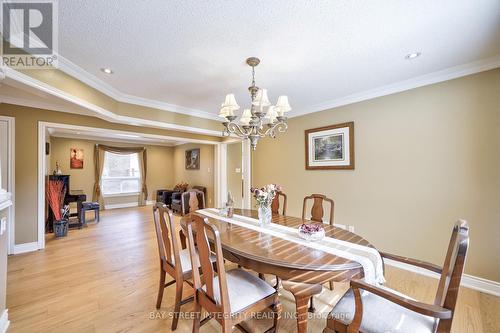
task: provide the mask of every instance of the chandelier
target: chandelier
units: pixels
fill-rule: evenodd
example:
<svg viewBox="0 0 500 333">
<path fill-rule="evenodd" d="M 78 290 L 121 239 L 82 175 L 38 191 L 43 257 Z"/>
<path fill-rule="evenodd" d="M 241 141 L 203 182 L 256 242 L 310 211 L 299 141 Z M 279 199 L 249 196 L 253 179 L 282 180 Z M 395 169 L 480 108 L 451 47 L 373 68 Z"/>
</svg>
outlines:
<svg viewBox="0 0 500 333">
<path fill-rule="evenodd" d="M 246 60 L 247 64 L 252 67 L 252 81 L 251 85 L 248 89 L 251 96 L 251 107 L 244 110 L 239 118 L 233 113 L 241 107 L 236 102 L 234 94 L 227 94 L 219 112 L 219 116 L 225 119 L 223 123 L 224 127 L 223 135 L 226 136 L 233 134 L 244 139 L 249 139 L 253 150 L 256 149 L 257 143 L 260 138 L 268 137 L 275 138 L 277 132 L 285 132 L 288 128 L 285 113 L 291 110 L 287 96 L 279 96 L 277 102 L 274 106 L 270 103 L 266 89 L 261 89 L 255 85 L 255 68 L 261 61 L 255 57 L 251 57 Z"/>
</svg>

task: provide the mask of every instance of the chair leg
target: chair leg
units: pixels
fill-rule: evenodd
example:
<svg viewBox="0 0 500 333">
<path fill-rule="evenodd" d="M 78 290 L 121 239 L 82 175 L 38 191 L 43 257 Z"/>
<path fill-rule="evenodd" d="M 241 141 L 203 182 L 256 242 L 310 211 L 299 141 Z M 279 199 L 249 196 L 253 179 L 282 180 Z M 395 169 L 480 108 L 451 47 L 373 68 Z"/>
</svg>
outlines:
<svg viewBox="0 0 500 333">
<path fill-rule="evenodd" d="M 177 327 L 179 316 L 180 309 L 182 298 L 183 283 L 182 281 L 178 281 L 177 283 L 176 281 L 176 292 L 173 317 L 171 330 L 175 330 Z"/>
<path fill-rule="evenodd" d="M 192 333 L 198 333 L 200 328 L 201 318 L 201 307 L 196 298 L 195 300 L 195 306 L 194 311 L 195 317 L 194 315 L 193 324 Z"/>
<path fill-rule="evenodd" d="M 165 281 L 166 273 L 162 268 L 160 271 L 160 277 L 158 294 L 157 299 L 156 307 L 158 310 L 161 306 L 163 294 L 165 286 Z"/>
<path fill-rule="evenodd" d="M 334 286 L 333 281 L 329 281 L 329 286 L 331 291 L 332 290 L 333 291 L 334 290 Z"/>
</svg>

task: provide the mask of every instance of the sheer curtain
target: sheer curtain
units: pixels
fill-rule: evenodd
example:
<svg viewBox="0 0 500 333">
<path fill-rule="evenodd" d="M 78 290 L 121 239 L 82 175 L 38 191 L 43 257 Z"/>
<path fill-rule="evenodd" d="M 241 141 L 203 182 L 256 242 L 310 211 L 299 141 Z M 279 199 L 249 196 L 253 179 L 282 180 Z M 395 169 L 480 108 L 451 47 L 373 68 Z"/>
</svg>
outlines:
<svg viewBox="0 0 500 333">
<path fill-rule="evenodd" d="M 139 156 L 139 164 L 141 176 L 141 189 L 138 200 L 139 206 L 145 206 L 148 195 L 148 192 L 146 183 L 147 167 L 147 153 L 145 147 L 115 147 L 96 144 L 94 152 L 95 178 L 93 201 L 100 203 L 100 209 L 104 209 L 104 205 L 101 187 L 101 182 L 103 170 L 105 152 L 124 155 L 137 153 Z"/>
</svg>

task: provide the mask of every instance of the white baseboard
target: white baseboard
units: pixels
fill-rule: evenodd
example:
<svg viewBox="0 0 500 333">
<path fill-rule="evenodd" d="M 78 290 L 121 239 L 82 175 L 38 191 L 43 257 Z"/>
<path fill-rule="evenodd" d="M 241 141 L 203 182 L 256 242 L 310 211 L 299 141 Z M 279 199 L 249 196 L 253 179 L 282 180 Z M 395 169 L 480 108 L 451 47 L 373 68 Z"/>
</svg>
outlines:
<svg viewBox="0 0 500 333">
<path fill-rule="evenodd" d="M 10 322 L 8 319 L 8 311 L 6 308 L 1 315 L 0 318 L 0 333 L 6 333 L 10 323 Z"/>
<path fill-rule="evenodd" d="M 461 286 L 465 287 L 495 296 L 500 297 L 500 283 L 495 281 L 489 280 L 482 278 L 466 274 L 463 274 L 461 281 Z M 389 259 L 384 259 L 384 262 L 388 265 L 422 275 L 438 279 L 440 275 L 436 273 L 416 266 L 410 265 Z"/>
<path fill-rule="evenodd" d="M 156 201 L 152 200 L 147 200 L 146 203 L 146 205 L 152 205 L 156 203 Z"/>
<path fill-rule="evenodd" d="M 29 243 L 15 244 L 14 247 L 13 253 L 14 255 L 24 253 L 36 251 L 39 249 L 38 242 L 33 242 Z"/>
<path fill-rule="evenodd" d="M 138 202 L 129 202 L 131 203 L 127 203 L 113 204 L 105 205 L 105 209 L 112 209 L 123 208 L 136 207 L 138 206 Z"/>
</svg>

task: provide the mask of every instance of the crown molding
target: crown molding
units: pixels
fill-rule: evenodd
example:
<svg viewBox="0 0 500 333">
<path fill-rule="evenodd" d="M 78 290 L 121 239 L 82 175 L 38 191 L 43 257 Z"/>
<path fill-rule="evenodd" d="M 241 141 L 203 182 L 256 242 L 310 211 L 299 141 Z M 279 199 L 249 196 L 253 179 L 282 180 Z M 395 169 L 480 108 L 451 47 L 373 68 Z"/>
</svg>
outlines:
<svg viewBox="0 0 500 333">
<path fill-rule="evenodd" d="M 380 97 L 421 87 L 493 69 L 500 67 L 500 56 L 489 58 L 453 67 L 383 86 L 338 98 L 298 110 L 289 112 L 289 118 L 305 115 Z M 127 94 L 121 92 L 102 80 L 91 74 L 62 56 L 58 55 L 59 59 L 59 69 L 65 73 L 77 79 L 104 94 L 120 102 L 152 108 L 170 112 L 193 116 L 207 119 L 221 121 L 218 116 L 209 112 L 189 108 L 181 106 L 135 96 Z M 0 80 L 4 77 L 6 72 L 13 69 L 6 68 L 0 71 Z M 211 135 L 221 135 L 219 134 L 210 134 Z"/>
<path fill-rule="evenodd" d="M 493 69 L 500 67 L 500 54 L 499 56 L 452 67 L 395 83 L 364 91 L 328 101 L 305 108 L 299 111 L 291 111 L 288 118 L 291 118 L 322 111 L 359 102 L 400 92 L 457 78 Z"/>
<path fill-rule="evenodd" d="M 177 131 L 221 137 L 222 131 L 212 130 L 158 121 L 120 115 L 84 100 L 31 77 L 15 70 L 9 67 L 4 67 L 3 70 L 6 76 L 5 80 L 9 79 L 17 82 L 34 89 L 48 94 L 74 104 L 91 111 L 92 115 L 110 122 L 127 124 L 135 126 L 141 126 L 158 128 Z M 32 107 L 41 107 L 41 103 L 36 102 L 37 106 Z M 62 112 L 69 112 L 67 109 Z"/>
<path fill-rule="evenodd" d="M 60 55 L 58 55 L 58 69 L 106 95 L 120 102 L 157 109 L 165 111 L 188 115 L 213 120 L 220 120 L 218 115 L 208 112 L 159 101 L 140 97 L 124 93 L 121 92 L 107 83 Z"/>
</svg>

